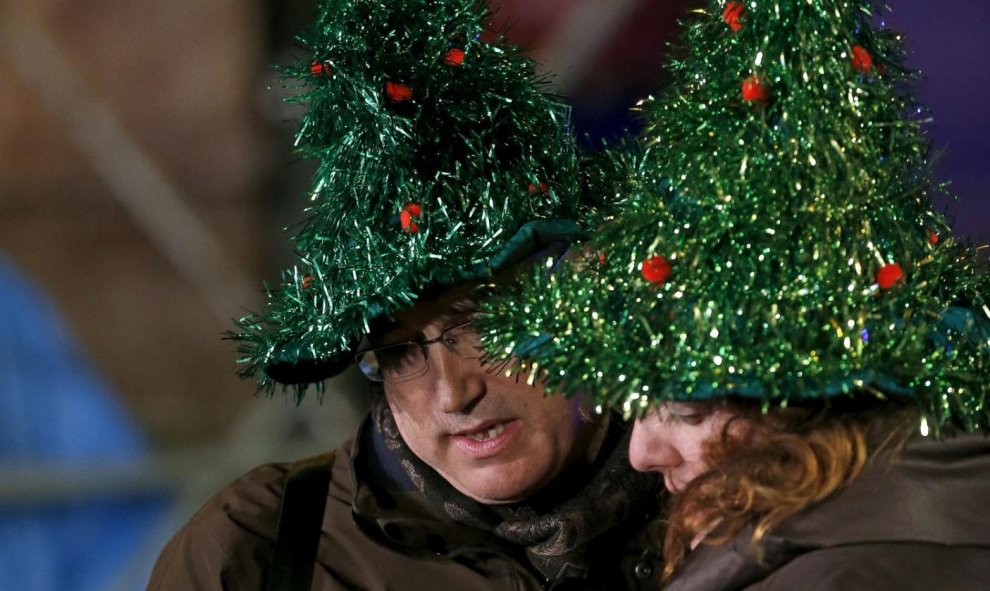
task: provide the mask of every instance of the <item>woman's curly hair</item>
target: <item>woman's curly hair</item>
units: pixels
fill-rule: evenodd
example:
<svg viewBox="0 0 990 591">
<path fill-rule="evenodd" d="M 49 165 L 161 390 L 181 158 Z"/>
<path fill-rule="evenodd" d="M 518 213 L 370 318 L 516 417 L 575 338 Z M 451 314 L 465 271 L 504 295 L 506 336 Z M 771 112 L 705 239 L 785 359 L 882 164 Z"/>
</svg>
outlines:
<svg viewBox="0 0 990 591">
<path fill-rule="evenodd" d="M 882 450 L 900 447 L 918 423 L 917 406 L 913 402 L 886 400 L 864 408 L 861 400 L 814 407 L 768 407 L 749 401 L 727 400 L 720 403 L 733 415 L 718 435 L 703 445 L 703 451 L 709 470 L 692 481 L 683 492 L 673 497 L 664 538 L 664 579 L 669 579 L 697 540 L 714 545 L 727 543 L 747 526 L 754 526 L 752 541 L 754 551 L 759 559 L 759 541 L 771 530 L 791 515 L 831 495 L 857 476 L 866 464 Z"/>
</svg>

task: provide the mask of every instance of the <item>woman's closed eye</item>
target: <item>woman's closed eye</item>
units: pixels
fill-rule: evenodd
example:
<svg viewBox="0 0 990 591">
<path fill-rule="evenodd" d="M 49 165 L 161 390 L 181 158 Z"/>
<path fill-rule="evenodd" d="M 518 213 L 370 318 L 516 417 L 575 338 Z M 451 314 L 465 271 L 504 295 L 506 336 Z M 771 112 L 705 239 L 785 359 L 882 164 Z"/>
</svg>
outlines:
<svg viewBox="0 0 990 591">
<path fill-rule="evenodd" d="M 670 402 L 662 404 L 658 407 L 657 415 L 661 422 L 671 421 L 690 426 L 697 426 L 703 423 L 711 414 L 711 408 L 709 405 L 700 403 L 682 403 Z"/>
<path fill-rule="evenodd" d="M 671 412 L 670 415 L 672 420 L 681 423 L 692 426 L 696 426 L 701 424 L 707 416 L 707 413 L 691 412 L 693 413 L 677 413 Z"/>
</svg>

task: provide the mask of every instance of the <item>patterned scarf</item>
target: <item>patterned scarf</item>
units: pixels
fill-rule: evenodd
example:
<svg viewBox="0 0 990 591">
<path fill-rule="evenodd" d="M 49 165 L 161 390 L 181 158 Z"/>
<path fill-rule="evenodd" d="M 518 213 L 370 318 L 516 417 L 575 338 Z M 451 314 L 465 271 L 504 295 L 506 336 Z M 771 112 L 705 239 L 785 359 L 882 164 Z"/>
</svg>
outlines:
<svg viewBox="0 0 990 591">
<path fill-rule="evenodd" d="M 503 539 L 525 549 L 528 560 L 542 575 L 551 580 L 588 577 L 589 549 L 597 537 L 624 521 L 643 506 L 655 502 L 659 485 L 655 475 L 636 472 L 629 466 L 628 453 L 630 431 L 619 420 L 612 420 L 597 459 L 589 470 L 590 478 L 578 483 L 579 488 L 550 506 L 538 508 L 526 503 L 507 505 L 486 505 L 473 500 L 458 491 L 410 450 L 400 435 L 393 416 L 384 396 L 375 398 L 372 417 L 387 446 L 396 456 L 418 491 L 432 501 L 453 520 L 468 526 L 491 532 Z"/>
</svg>

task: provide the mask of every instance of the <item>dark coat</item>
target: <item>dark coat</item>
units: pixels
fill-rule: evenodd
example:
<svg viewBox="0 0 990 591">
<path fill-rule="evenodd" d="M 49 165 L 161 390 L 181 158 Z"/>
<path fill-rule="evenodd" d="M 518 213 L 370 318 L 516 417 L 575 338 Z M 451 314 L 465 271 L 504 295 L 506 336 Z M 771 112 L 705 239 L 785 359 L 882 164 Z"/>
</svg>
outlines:
<svg viewBox="0 0 990 591">
<path fill-rule="evenodd" d="M 689 556 L 665 590 L 670 591 L 724 591 L 744 589 L 753 591 L 848 590 L 917 590 L 962 591 L 990 589 L 990 439 L 980 433 L 937 441 L 919 438 L 910 442 L 901 453 L 875 458 L 858 477 L 832 497 L 785 520 L 762 541 L 763 563 L 757 562 L 751 550 L 752 529 L 744 530 L 730 543 L 720 546 L 700 545 Z"/>
<path fill-rule="evenodd" d="M 380 458 L 381 448 L 368 439 L 374 428 L 366 422 L 353 442 L 343 446 L 335 455 L 312 590 L 495 589 L 511 590 L 550 589 L 658 589 L 659 557 L 650 550 L 656 546 L 647 531 L 648 516 L 660 512 L 653 498 L 640 514 L 604 534 L 595 546 L 590 578 L 547 580 L 528 564 L 523 552 L 490 533 L 457 523 L 444 516 L 414 489 L 402 490 L 383 482 L 389 479 L 389 458 Z M 154 591 L 234 590 L 239 591 L 262 590 L 270 564 L 287 464 L 272 464 L 254 469 L 212 498 L 168 544 L 156 564 L 148 589 Z"/>
</svg>

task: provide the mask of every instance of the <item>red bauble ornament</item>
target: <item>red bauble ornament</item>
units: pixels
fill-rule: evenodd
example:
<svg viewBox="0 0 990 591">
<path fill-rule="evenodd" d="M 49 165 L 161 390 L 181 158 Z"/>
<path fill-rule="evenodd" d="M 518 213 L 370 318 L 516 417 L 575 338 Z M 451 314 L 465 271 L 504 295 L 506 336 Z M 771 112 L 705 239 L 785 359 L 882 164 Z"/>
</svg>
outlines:
<svg viewBox="0 0 990 591">
<path fill-rule="evenodd" d="M 902 282 L 905 276 L 903 270 L 899 264 L 895 263 L 891 263 L 882 267 L 876 274 L 876 281 L 880 288 L 885 290 L 889 289 Z"/>
<path fill-rule="evenodd" d="M 443 55 L 443 63 L 449 66 L 461 66 L 465 57 L 465 50 L 458 48 L 451 48 Z"/>
<path fill-rule="evenodd" d="M 727 2 L 723 10 L 722 17 L 725 22 L 732 31 L 739 31 L 742 27 L 741 19 L 744 13 L 744 5 L 740 2 Z"/>
<path fill-rule="evenodd" d="M 413 93 L 412 89 L 406 84 L 389 81 L 386 83 L 385 90 L 386 94 L 391 101 L 398 103 L 406 102 L 412 99 Z"/>
<path fill-rule="evenodd" d="M 658 285 L 663 284 L 671 273 L 671 267 L 666 257 L 659 255 L 655 255 L 644 260 L 642 264 L 641 273 L 642 277 L 647 281 L 653 284 Z"/>
<path fill-rule="evenodd" d="M 769 97 L 769 90 L 764 81 L 758 75 L 753 75 L 741 82 L 741 92 L 743 101 L 754 103 L 764 103 Z"/>
<path fill-rule="evenodd" d="M 929 234 L 928 239 L 930 246 L 934 246 L 938 244 L 940 240 L 940 237 L 938 233 L 930 230 Z"/>
<path fill-rule="evenodd" d="M 852 67 L 858 72 L 862 74 L 867 74 L 872 68 L 873 62 L 872 57 L 868 51 L 859 44 L 853 46 L 851 50 L 852 56 Z"/>
<path fill-rule="evenodd" d="M 325 62 L 313 61 L 310 66 L 310 72 L 313 77 L 331 76 L 332 72 L 329 62 Z"/>
<path fill-rule="evenodd" d="M 416 233 L 419 231 L 419 227 L 415 219 L 421 218 L 422 210 L 420 204 L 414 203 L 407 203 L 403 208 L 400 214 L 400 221 L 403 230 L 409 233 Z"/>
<path fill-rule="evenodd" d="M 302 282 L 301 284 L 302 288 L 307 289 L 313 285 L 313 277 L 309 275 L 303 277 Z"/>
<path fill-rule="evenodd" d="M 310 74 L 315 77 L 328 76 L 332 75 L 332 68 L 330 62 L 324 61 L 313 61 L 310 66 Z"/>
<path fill-rule="evenodd" d="M 528 186 L 528 190 L 529 194 L 534 195 L 538 192 L 546 194 L 549 190 L 549 186 L 546 182 L 541 182 L 537 185 L 531 182 Z"/>
</svg>

